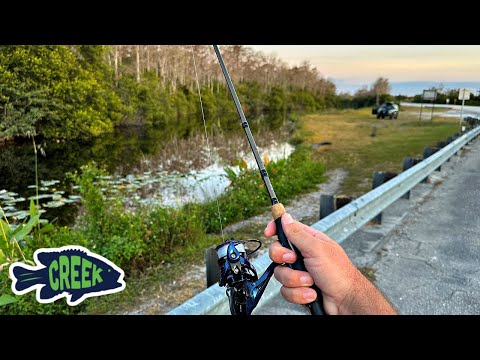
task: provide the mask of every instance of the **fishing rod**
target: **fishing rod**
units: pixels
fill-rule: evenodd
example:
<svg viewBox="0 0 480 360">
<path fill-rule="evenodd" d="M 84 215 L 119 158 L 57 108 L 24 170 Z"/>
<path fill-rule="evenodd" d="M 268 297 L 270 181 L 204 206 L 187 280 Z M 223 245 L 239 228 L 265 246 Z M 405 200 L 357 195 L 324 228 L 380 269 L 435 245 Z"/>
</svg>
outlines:
<svg viewBox="0 0 480 360">
<path fill-rule="evenodd" d="M 220 286 L 227 286 L 227 292 L 230 302 L 230 307 L 232 314 L 249 314 L 257 304 L 277 264 L 272 263 L 259 280 L 255 270 L 248 260 L 248 255 L 242 242 L 232 239 L 216 247 L 221 274 Z M 241 121 L 245 133 L 254 156 L 263 182 L 270 198 L 272 214 L 277 228 L 277 236 L 280 243 L 285 247 L 295 251 L 297 258 L 296 262 L 288 266 L 295 270 L 306 271 L 302 254 L 287 238 L 282 227 L 281 218 L 286 211 L 284 207 L 278 200 L 259 152 L 229 74 L 217 45 L 213 45 L 218 60 Z M 317 292 L 317 299 L 307 305 L 312 315 L 325 315 L 321 290 L 314 284 L 312 288 Z"/>
</svg>

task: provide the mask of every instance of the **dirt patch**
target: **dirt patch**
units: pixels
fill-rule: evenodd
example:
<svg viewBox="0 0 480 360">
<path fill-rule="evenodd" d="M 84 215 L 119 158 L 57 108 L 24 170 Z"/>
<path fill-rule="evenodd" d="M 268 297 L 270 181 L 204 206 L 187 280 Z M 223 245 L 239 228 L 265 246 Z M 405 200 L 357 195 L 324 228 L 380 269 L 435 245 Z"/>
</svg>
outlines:
<svg viewBox="0 0 480 360">
<path fill-rule="evenodd" d="M 293 218 L 303 222 L 307 219 L 316 218 L 318 220 L 319 216 L 320 200 L 320 194 L 332 194 L 336 193 L 346 175 L 346 171 L 342 169 L 336 169 L 328 172 L 327 171 L 328 181 L 318 185 L 318 190 L 301 196 L 289 203 L 286 207 L 287 212 L 291 214 Z M 260 224 L 264 226 L 273 218 L 270 212 L 266 212 L 266 213 L 252 217 L 252 218 L 227 226 L 224 231 L 228 234 L 236 231 L 243 227 Z"/>
</svg>

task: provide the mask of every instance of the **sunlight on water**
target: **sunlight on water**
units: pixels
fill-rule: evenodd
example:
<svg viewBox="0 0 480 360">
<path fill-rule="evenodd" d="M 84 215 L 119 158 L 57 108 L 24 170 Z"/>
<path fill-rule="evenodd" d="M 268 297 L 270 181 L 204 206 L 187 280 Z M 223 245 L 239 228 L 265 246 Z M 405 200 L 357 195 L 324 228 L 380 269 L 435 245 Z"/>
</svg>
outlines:
<svg viewBox="0 0 480 360">
<path fill-rule="evenodd" d="M 214 198 L 223 192 L 228 186 L 230 182 L 225 175 L 224 167 L 217 162 L 212 165 L 200 170 L 190 172 L 184 177 L 178 178 L 176 184 L 172 187 L 163 187 L 161 194 L 162 198 L 161 203 L 170 206 L 177 206 L 187 202 L 202 202 Z M 268 147 L 259 149 L 261 156 L 267 155 L 272 162 L 287 157 L 294 151 L 294 147 L 287 143 L 279 144 L 273 143 Z M 250 168 L 257 168 L 253 153 L 238 152 L 238 157 L 245 160 Z M 241 170 L 237 165 L 231 168 L 237 173 Z"/>
</svg>

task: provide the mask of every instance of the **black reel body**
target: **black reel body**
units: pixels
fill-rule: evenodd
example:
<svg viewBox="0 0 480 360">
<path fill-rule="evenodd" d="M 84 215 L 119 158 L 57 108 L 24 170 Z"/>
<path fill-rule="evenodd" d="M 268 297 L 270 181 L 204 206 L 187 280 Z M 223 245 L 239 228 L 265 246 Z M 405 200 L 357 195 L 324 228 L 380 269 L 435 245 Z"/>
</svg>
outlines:
<svg viewBox="0 0 480 360">
<path fill-rule="evenodd" d="M 231 239 L 216 247 L 221 278 L 218 285 L 227 287 L 227 295 L 229 299 L 230 309 L 232 315 L 250 315 L 257 305 L 272 275 L 274 269 L 278 264 L 274 263 L 270 264 L 263 275 L 259 279 L 255 268 L 247 257 L 260 248 L 261 244 L 258 240 L 250 240 L 242 241 Z M 260 244 L 255 250 L 248 252 L 245 248 L 245 243 L 256 242 Z"/>
</svg>

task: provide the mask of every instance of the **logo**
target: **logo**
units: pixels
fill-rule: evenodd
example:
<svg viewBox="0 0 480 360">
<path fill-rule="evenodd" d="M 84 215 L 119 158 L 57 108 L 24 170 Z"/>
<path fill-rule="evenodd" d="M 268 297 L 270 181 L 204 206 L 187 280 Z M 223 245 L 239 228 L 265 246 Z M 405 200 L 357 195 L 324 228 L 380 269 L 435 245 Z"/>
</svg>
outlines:
<svg viewBox="0 0 480 360">
<path fill-rule="evenodd" d="M 36 266 L 32 266 L 17 262 L 11 265 L 9 271 L 12 281 L 12 291 L 19 296 L 36 289 L 36 300 L 41 303 L 50 303 L 63 297 L 67 297 L 67 305 L 76 306 L 89 297 L 106 295 L 122 291 L 126 285 L 124 281 L 124 272 L 109 260 L 80 246 L 65 246 L 60 248 L 43 248 L 35 251 L 34 258 Z"/>
</svg>

